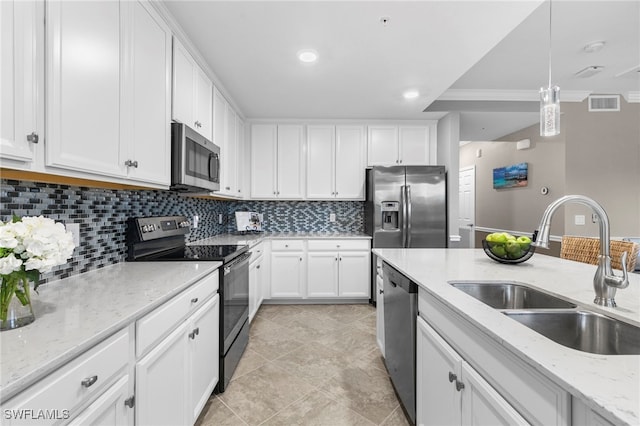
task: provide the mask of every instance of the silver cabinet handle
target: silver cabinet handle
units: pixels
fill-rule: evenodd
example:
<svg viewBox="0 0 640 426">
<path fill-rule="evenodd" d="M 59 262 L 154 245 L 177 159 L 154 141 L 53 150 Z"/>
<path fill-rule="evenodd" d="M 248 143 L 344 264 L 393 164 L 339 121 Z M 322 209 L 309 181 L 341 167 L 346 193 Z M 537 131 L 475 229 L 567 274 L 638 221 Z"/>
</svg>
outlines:
<svg viewBox="0 0 640 426">
<path fill-rule="evenodd" d="M 200 327 L 196 328 L 188 335 L 190 339 L 195 339 L 195 336 L 199 335 L 199 328 Z"/>
<path fill-rule="evenodd" d="M 241 193 L 241 189 L 238 189 L 238 193 Z"/>
<path fill-rule="evenodd" d="M 399 160 L 399 163 L 402 164 L 402 161 L 404 160 Z"/>
<path fill-rule="evenodd" d="M 258 265 L 257 264 L 256 269 L 260 269 L 260 266 L 262 265 Z"/>
<path fill-rule="evenodd" d="M 383 294 L 384 293 L 383 289 L 380 289 L 379 292 L 379 294 Z"/>
<path fill-rule="evenodd" d="M 27 135 L 27 141 L 34 143 L 38 143 L 39 141 L 39 137 L 37 133 L 35 132 L 30 133 L 32 134 Z"/>
<path fill-rule="evenodd" d="M 226 190 L 230 190 L 230 187 L 226 186 L 228 187 L 225 187 Z"/>
<path fill-rule="evenodd" d="M 97 374 L 93 376 L 89 377 L 81 381 L 81 385 L 86 388 L 88 388 L 90 387 L 97 382 L 98 378 Z"/>
<path fill-rule="evenodd" d="M 191 303 L 197 303 L 199 299 L 196 297 L 197 298 L 192 298 L 191 301 Z"/>
<path fill-rule="evenodd" d="M 465 388 L 465 387 L 464 383 L 457 380 L 456 381 L 456 390 L 459 391 L 460 391 Z"/>
<path fill-rule="evenodd" d="M 130 408 L 133 408 L 135 404 L 135 396 L 131 396 L 124 401 L 124 405 Z"/>
<path fill-rule="evenodd" d="M 448 376 L 449 382 L 453 382 L 457 379 L 457 375 L 451 372 L 450 371 Z"/>
<path fill-rule="evenodd" d="M 138 161 L 126 160 L 124 164 L 128 167 L 132 167 L 137 168 L 138 166 Z"/>
</svg>

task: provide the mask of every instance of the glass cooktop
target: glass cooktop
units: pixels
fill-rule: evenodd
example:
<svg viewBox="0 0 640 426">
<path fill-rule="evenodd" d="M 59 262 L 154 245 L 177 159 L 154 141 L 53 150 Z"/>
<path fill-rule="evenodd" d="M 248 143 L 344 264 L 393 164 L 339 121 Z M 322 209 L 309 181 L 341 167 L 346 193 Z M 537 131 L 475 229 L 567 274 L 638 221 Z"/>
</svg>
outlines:
<svg viewBox="0 0 640 426">
<path fill-rule="evenodd" d="M 221 261 L 228 262 L 232 259 L 248 250 L 248 245 L 195 245 L 193 246 L 185 246 L 163 252 L 143 258 L 137 259 L 143 261 Z"/>
</svg>

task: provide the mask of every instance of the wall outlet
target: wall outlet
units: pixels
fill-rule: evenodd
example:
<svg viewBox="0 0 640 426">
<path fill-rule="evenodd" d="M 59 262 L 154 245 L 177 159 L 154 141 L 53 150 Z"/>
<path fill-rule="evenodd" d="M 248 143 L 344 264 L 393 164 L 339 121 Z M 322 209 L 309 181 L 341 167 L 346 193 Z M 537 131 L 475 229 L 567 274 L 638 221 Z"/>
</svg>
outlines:
<svg viewBox="0 0 640 426">
<path fill-rule="evenodd" d="M 199 220 L 199 216 L 194 214 L 192 222 L 192 227 L 193 229 L 197 229 L 198 228 Z"/>
<path fill-rule="evenodd" d="M 575 215 L 574 220 L 575 225 L 585 225 L 585 215 Z"/>
<path fill-rule="evenodd" d="M 336 214 L 334 213 L 330 213 L 329 217 L 329 221 L 332 222 L 336 222 Z"/>
<path fill-rule="evenodd" d="M 74 246 L 75 245 L 77 248 L 80 244 L 80 224 L 78 223 L 66 223 L 65 227 L 67 231 L 72 233 Z"/>
<path fill-rule="evenodd" d="M 218 224 L 222 224 L 223 222 L 223 215 L 224 214 L 220 213 L 218 215 Z"/>
</svg>

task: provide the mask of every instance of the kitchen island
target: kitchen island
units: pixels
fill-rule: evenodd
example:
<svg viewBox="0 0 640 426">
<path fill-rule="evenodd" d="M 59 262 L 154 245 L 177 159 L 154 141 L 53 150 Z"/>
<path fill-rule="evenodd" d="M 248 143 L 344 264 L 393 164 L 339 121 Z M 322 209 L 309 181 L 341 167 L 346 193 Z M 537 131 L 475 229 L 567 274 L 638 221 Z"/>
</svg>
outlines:
<svg viewBox="0 0 640 426">
<path fill-rule="evenodd" d="M 527 262 L 516 265 L 500 264 L 488 258 L 483 250 L 463 249 L 374 249 L 373 253 L 418 284 L 421 294 L 432 298 L 459 317 L 467 321 L 483 334 L 483 338 L 513 354 L 527 366 L 570 394 L 575 407 L 580 402 L 612 424 L 640 424 L 640 355 L 624 355 L 606 356 L 573 350 L 554 342 L 450 285 L 449 281 L 516 281 L 571 301 L 582 308 L 615 318 L 640 327 L 640 274 L 630 274 L 630 286 L 616 293 L 617 308 L 600 307 L 593 303 L 594 294 L 592 282 L 596 266 L 556 258 L 537 253 Z M 570 419 L 573 413 L 574 423 L 578 422 L 577 412 L 564 414 Z"/>
</svg>

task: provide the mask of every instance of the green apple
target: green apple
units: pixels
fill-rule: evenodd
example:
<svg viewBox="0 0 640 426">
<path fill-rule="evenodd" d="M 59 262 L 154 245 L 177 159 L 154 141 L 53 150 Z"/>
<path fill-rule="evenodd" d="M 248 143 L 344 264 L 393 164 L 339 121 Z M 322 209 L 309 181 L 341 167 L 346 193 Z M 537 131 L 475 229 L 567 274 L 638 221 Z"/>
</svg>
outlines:
<svg viewBox="0 0 640 426">
<path fill-rule="evenodd" d="M 493 238 L 492 240 L 493 242 L 504 243 L 507 241 L 507 236 L 503 233 L 495 233 Z"/>
<path fill-rule="evenodd" d="M 501 234 L 503 234 L 507 242 L 508 241 L 515 241 L 516 239 L 517 238 L 509 233 L 505 232 Z"/>
<path fill-rule="evenodd" d="M 511 240 L 506 243 L 506 251 L 509 257 L 513 259 L 521 257 L 523 253 L 519 243 L 516 241 L 511 241 Z"/>
<path fill-rule="evenodd" d="M 516 240 L 520 246 L 523 251 L 525 251 L 529 249 L 531 242 L 532 242 L 530 238 L 526 236 L 521 236 L 516 239 Z"/>
<path fill-rule="evenodd" d="M 495 245 L 490 249 L 493 254 L 499 257 L 503 258 L 505 257 L 507 253 L 505 248 L 504 245 Z"/>
</svg>

